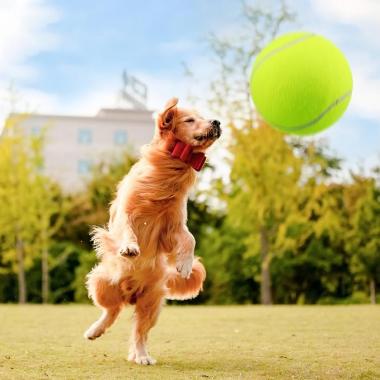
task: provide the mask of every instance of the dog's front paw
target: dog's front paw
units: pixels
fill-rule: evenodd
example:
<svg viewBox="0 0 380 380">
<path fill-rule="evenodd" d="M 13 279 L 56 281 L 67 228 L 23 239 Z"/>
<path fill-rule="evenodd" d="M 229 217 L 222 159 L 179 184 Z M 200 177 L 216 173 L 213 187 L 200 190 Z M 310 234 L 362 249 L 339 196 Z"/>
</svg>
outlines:
<svg viewBox="0 0 380 380">
<path fill-rule="evenodd" d="M 135 257 L 139 255 L 140 253 L 140 249 L 137 243 L 131 242 L 123 244 L 122 245 L 119 250 L 119 255 L 123 257 Z"/>
<path fill-rule="evenodd" d="M 188 279 L 190 276 L 192 271 L 193 259 L 194 259 L 193 255 L 189 255 L 185 256 L 181 256 L 177 259 L 176 266 L 177 271 L 179 272 L 182 278 L 184 278 Z"/>
</svg>

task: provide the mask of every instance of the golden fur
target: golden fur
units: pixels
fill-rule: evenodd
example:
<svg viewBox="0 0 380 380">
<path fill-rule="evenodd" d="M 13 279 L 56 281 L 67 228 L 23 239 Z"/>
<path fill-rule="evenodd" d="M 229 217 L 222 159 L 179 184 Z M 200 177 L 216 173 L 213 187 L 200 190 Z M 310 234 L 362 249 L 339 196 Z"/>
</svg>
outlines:
<svg viewBox="0 0 380 380">
<path fill-rule="evenodd" d="M 170 156 L 170 150 L 177 139 L 192 145 L 195 152 L 204 152 L 220 135 L 219 121 L 205 120 L 195 112 L 177 107 L 177 99 L 173 98 L 167 104 L 163 112 L 158 115 L 155 135 L 152 143 L 142 149 L 142 157 L 132 168 L 118 186 L 117 195 L 110 208 L 110 218 L 107 228 L 94 228 L 93 239 L 100 262 L 89 274 L 87 280 L 88 292 L 95 304 L 103 309 L 103 314 L 85 333 L 85 338 L 94 339 L 100 336 L 113 323 L 124 306 L 128 304 L 135 304 L 135 316 L 129 358 L 139 364 L 154 364 L 155 360 L 147 353 L 146 344 L 148 332 L 154 325 L 157 319 L 164 299 L 189 299 L 198 295 L 206 276 L 205 270 L 198 258 L 194 258 L 195 239 L 186 227 L 187 214 L 186 207 L 188 192 L 195 180 L 195 172 L 188 164 Z"/>
</svg>

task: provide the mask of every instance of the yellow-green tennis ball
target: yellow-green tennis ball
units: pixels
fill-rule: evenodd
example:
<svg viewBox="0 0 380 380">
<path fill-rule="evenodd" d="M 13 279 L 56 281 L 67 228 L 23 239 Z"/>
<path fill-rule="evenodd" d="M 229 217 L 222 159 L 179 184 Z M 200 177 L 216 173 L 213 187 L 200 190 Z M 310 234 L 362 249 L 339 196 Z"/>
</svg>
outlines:
<svg viewBox="0 0 380 380">
<path fill-rule="evenodd" d="M 284 132 L 301 135 L 312 134 L 323 130 L 330 126 L 340 118 L 346 109 L 350 101 L 352 90 L 352 75 L 348 62 L 342 52 L 329 40 L 321 36 L 305 32 L 295 32 L 283 35 L 275 39 L 260 52 L 253 66 L 250 84 L 252 98 L 258 112 L 268 124 Z"/>
</svg>

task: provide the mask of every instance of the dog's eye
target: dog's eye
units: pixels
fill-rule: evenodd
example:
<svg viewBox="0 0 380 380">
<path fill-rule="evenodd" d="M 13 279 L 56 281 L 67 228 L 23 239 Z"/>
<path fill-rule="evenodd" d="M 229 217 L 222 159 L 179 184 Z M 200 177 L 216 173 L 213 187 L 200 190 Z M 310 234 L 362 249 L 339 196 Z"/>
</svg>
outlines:
<svg viewBox="0 0 380 380">
<path fill-rule="evenodd" d="M 186 119 L 185 122 L 187 123 L 191 123 L 195 122 L 195 119 L 193 118 L 188 118 L 190 119 Z"/>
</svg>

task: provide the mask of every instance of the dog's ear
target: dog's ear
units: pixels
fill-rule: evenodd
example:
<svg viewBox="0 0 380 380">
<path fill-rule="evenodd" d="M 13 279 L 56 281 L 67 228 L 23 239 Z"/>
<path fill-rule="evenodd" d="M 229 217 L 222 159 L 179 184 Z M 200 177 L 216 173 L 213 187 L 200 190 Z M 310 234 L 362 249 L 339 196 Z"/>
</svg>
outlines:
<svg viewBox="0 0 380 380">
<path fill-rule="evenodd" d="M 163 112 L 158 115 L 158 125 L 161 131 L 162 130 L 170 130 L 173 128 L 174 124 L 174 120 L 177 113 L 177 110 L 178 98 L 172 97 L 166 104 Z"/>
</svg>

